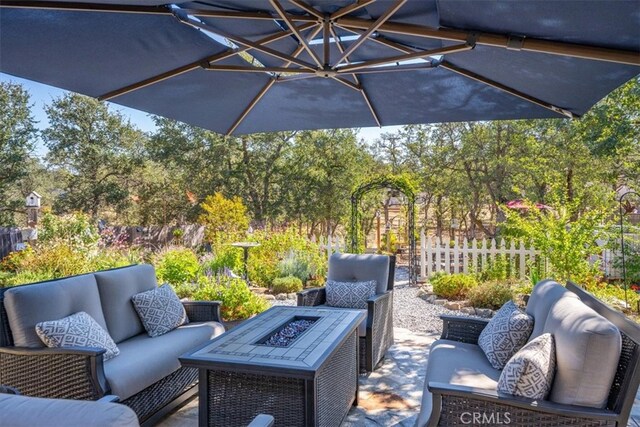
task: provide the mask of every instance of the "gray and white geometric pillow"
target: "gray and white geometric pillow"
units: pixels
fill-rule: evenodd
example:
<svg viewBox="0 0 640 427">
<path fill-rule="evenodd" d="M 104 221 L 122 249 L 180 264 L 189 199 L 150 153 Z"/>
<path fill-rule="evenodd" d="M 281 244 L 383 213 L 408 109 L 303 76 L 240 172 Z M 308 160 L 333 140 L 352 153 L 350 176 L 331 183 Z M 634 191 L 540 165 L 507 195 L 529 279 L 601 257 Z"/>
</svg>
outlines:
<svg viewBox="0 0 640 427">
<path fill-rule="evenodd" d="M 348 308 L 367 309 L 367 300 L 376 295 L 377 281 L 375 280 L 360 282 L 341 282 L 329 280 L 325 283 L 326 299 L 327 305 L 335 307 Z"/>
<path fill-rule="evenodd" d="M 79 312 L 58 320 L 41 322 L 35 325 L 36 333 L 46 346 L 51 348 L 70 347 L 91 347 L 105 349 L 106 351 L 103 356 L 103 360 L 108 360 L 118 355 L 120 351 L 111 337 L 90 315 L 85 312 Z"/>
<path fill-rule="evenodd" d="M 485 354 L 491 365 L 496 369 L 503 369 L 508 360 L 526 343 L 533 329 L 534 323 L 533 318 L 519 309 L 513 301 L 507 301 L 498 311 L 479 335 L 478 344 Z"/>
<path fill-rule="evenodd" d="M 534 399 L 545 399 L 551 389 L 555 371 L 556 360 L 555 353 L 555 343 L 552 334 L 546 333 L 534 339 L 528 343 L 509 360 L 500 376 L 498 384 L 498 391 L 509 394 Z"/>
<path fill-rule="evenodd" d="M 137 294 L 132 297 L 133 304 L 142 322 L 145 329 L 150 337 L 156 337 L 164 334 L 184 324 L 189 322 L 186 312 L 183 305 L 170 285 L 165 284 L 155 289 Z"/>
</svg>

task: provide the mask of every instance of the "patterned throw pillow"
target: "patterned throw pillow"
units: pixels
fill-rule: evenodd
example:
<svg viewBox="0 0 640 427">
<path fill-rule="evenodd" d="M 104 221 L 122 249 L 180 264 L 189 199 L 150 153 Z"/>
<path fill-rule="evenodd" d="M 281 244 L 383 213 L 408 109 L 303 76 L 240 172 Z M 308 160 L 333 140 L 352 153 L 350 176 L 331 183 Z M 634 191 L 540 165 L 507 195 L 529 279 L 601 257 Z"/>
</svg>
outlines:
<svg viewBox="0 0 640 427">
<path fill-rule="evenodd" d="M 376 295 L 377 281 L 374 280 L 361 282 L 341 282 L 328 280 L 325 285 L 327 305 L 335 307 L 348 308 L 367 309 L 367 300 Z"/>
<path fill-rule="evenodd" d="M 142 322 L 145 329 L 150 337 L 156 337 L 164 334 L 176 328 L 181 325 L 189 322 L 184 307 L 170 285 L 165 284 L 157 288 L 134 295 L 132 299 L 135 308 Z"/>
<path fill-rule="evenodd" d="M 46 346 L 51 348 L 70 347 L 91 347 L 105 349 L 106 351 L 103 356 L 103 360 L 108 360 L 118 355 L 120 351 L 111 337 L 90 315 L 85 312 L 79 312 L 58 320 L 48 321 L 38 323 L 35 327 L 37 334 Z"/>
<path fill-rule="evenodd" d="M 556 364 L 555 357 L 555 344 L 552 334 L 546 333 L 534 339 L 528 343 L 509 360 L 500 376 L 498 384 L 498 391 L 509 394 L 534 399 L 545 399 L 551 388 Z"/>
<path fill-rule="evenodd" d="M 513 301 L 509 301 L 500 308 L 481 333 L 478 340 L 478 344 L 485 354 L 491 365 L 496 369 L 503 369 L 508 360 L 526 343 L 533 329 L 534 322 L 532 317 L 520 310 Z"/>
</svg>

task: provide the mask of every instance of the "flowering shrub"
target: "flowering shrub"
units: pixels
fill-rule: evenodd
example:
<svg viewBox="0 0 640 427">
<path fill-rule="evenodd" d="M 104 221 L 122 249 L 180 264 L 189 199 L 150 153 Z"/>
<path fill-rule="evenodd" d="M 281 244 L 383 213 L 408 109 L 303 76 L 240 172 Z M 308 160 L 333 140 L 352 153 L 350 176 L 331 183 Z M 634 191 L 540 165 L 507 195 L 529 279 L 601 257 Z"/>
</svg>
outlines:
<svg viewBox="0 0 640 427">
<path fill-rule="evenodd" d="M 515 295 L 514 288 L 514 284 L 507 281 L 488 281 L 490 282 L 485 282 L 469 290 L 468 295 L 468 299 L 473 307 L 484 308 L 498 309 L 508 301 L 512 300 Z"/>
<path fill-rule="evenodd" d="M 260 286 L 269 287 L 275 278 L 281 275 L 278 268 L 282 261 L 293 253 L 298 262 L 306 264 L 311 276 L 325 276 L 327 269 L 327 258 L 319 245 L 300 235 L 293 230 L 288 230 L 283 232 L 256 232 L 252 237 L 261 245 L 250 250 L 248 264 L 249 277 L 251 282 Z"/>
<path fill-rule="evenodd" d="M 272 291 L 274 294 L 287 293 L 298 292 L 303 289 L 303 284 L 301 280 L 297 277 L 291 276 L 286 277 L 282 277 L 274 279 L 272 286 Z"/>
<path fill-rule="evenodd" d="M 432 277 L 430 281 L 433 287 L 433 290 L 436 295 L 449 299 L 462 299 L 466 298 L 469 291 L 479 285 L 475 275 L 465 274 L 437 274 Z"/>
<path fill-rule="evenodd" d="M 155 267 L 157 277 L 160 282 L 164 282 L 176 285 L 195 281 L 200 270 L 200 266 L 198 258 L 194 251 L 190 249 L 174 247 L 162 251 L 154 255 L 152 259 L 152 263 Z"/>
</svg>

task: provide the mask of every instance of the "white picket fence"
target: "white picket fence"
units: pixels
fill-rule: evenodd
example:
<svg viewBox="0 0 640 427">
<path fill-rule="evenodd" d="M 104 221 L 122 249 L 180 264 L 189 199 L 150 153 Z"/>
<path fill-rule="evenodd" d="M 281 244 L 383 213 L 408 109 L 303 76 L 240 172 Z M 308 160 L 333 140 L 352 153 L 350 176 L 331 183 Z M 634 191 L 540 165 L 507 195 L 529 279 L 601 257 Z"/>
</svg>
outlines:
<svg viewBox="0 0 640 427">
<path fill-rule="evenodd" d="M 605 277 L 611 279 L 622 279 L 621 258 L 621 252 L 619 249 L 615 250 L 611 249 L 604 249 L 600 257 L 595 257 L 594 261 L 599 261 L 601 270 L 603 271 Z M 640 235 L 634 234 L 625 234 L 625 248 L 633 248 L 632 252 L 636 253 L 640 252 Z M 628 258 L 626 262 L 630 262 Z"/>
<path fill-rule="evenodd" d="M 333 253 L 342 253 L 347 251 L 347 244 L 345 238 L 340 236 L 321 236 L 318 240 L 312 235 L 311 241 L 318 244 L 327 254 L 327 259 L 329 259 Z"/>
<path fill-rule="evenodd" d="M 441 242 L 439 238 L 426 237 L 423 229 L 420 235 L 420 278 L 427 279 L 437 272 L 456 273 L 471 273 L 480 271 L 492 264 L 497 256 L 504 256 L 505 261 L 509 263 L 512 274 L 517 271 L 518 277 L 523 278 L 527 275 L 529 266 L 535 263 L 540 252 L 531 247 L 526 247 L 522 241 L 516 243 L 511 241 L 508 248 L 504 240 L 498 245 L 495 239 L 488 240 L 484 239 L 479 241 L 475 239 L 471 241 L 463 240 L 461 245 L 457 240 L 451 245 L 449 241 Z"/>
</svg>

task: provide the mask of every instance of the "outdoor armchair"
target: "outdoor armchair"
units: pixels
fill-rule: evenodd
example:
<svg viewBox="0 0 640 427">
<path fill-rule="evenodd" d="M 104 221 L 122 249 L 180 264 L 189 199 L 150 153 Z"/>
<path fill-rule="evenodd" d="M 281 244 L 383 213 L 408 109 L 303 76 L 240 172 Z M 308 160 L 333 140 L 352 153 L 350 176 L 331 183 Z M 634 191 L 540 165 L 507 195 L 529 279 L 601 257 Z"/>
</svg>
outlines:
<svg viewBox="0 0 640 427">
<path fill-rule="evenodd" d="M 333 254 L 329 260 L 327 280 L 349 282 L 375 280 L 377 284 L 377 293 L 367 301 L 367 317 L 359 329 L 360 370 L 373 371 L 382 359 L 394 340 L 393 331 L 393 292 L 395 269 L 395 256 L 375 255 Z M 326 305 L 326 288 L 313 288 L 297 293 L 297 306 L 311 306 Z"/>
</svg>

